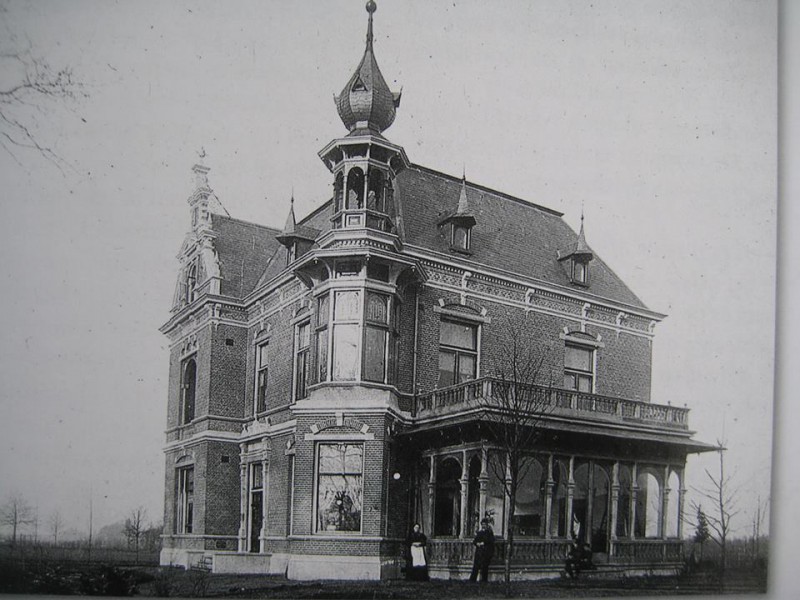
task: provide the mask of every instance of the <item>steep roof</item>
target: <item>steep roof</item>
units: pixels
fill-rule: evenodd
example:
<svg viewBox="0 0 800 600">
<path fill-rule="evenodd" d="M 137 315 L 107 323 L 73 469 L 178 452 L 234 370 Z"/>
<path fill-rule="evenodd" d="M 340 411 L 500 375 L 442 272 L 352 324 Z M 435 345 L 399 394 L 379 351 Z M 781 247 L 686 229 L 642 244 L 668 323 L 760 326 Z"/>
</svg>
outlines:
<svg viewBox="0 0 800 600">
<path fill-rule="evenodd" d="M 281 246 L 276 239 L 279 230 L 217 214 L 211 213 L 213 231 L 217 234 L 213 243 L 220 261 L 221 287 L 221 294 L 241 298 L 253 290 L 270 259 Z"/>
<path fill-rule="evenodd" d="M 561 213 L 467 182 L 466 189 L 470 211 L 478 221 L 472 230 L 469 260 L 481 264 L 572 288 L 567 272 L 558 261 L 558 250 L 575 247 L 579 237 L 561 218 Z M 405 243 L 449 254 L 450 248 L 446 227 L 436 227 L 443 217 L 458 208 L 463 180 L 413 164 L 398 176 L 395 197 L 402 205 Z M 589 293 L 641 308 L 647 307 L 596 254 L 591 267 Z"/>
<path fill-rule="evenodd" d="M 466 202 L 477 223 L 472 229 L 470 255 L 453 254 L 454 260 L 467 260 L 481 265 L 583 291 L 570 282 L 567 271 L 558 260 L 560 252 L 587 244 L 563 221 L 561 213 L 446 174 L 413 164 L 396 178 L 395 197 L 403 217 L 404 243 L 445 254 L 451 254 L 447 227 L 438 226 L 442 219 Z M 218 235 L 215 243 L 221 262 L 223 294 L 241 297 L 266 283 L 284 271 L 286 265 L 283 249 L 275 238 L 282 233 L 278 230 L 214 214 L 214 229 Z M 602 259 L 594 254 L 587 293 L 643 309 L 647 308 Z M 323 232 L 331 228 L 331 199 L 298 222 L 297 227 Z"/>
</svg>

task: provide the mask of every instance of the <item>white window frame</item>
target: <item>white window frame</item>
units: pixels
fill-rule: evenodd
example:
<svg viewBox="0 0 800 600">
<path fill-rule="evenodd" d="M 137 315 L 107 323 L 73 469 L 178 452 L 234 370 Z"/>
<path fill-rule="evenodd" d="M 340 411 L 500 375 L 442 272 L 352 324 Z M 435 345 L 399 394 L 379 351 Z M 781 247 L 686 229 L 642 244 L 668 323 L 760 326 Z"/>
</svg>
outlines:
<svg viewBox="0 0 800 600">
<path fill-rule="evenodd" d="M 194 490 L 195 486 L 194 469 L 194 464 L 175 468 L 176 478 L 175 532 L 179 535 L 187 535 L 193 533 L 194 516 Z M 191 495 L 187 491 L 188 473 L 191 473 L 192 484 Z M 188 508 L 191 506 L 191 514 Z"/>
<path fill-rule="evenodd" d="M 314 448 L 314 469 L 312 514 L 313 526 L 312 531 L 316 534 L 321 535 L 352 536 L 363 535 L 365 511 L 365 498 L 366 494 L 365 481 L 366 445 L 363 440 L 337 439 L 321 440 L 315 443 Z M 318 513 L 319 507 L 320 451 L 321 446 L 326 445 L 339 445 L 341 444 L 362 446 L 361 479 L 362 494 L 361 503 L 362 507 L 358 531 L 337 531 L 319 530 L 319 522 Z"/>
<path fill-rule="evenodd" d="M 292 369 L 293 373 L 292 380 L 292 390 L 291 397 L 293 402 L 307 398 L 309 390 L 308 371 L 310 366 L 311 330 L 311 321 L 309 315 L 304 315 L 303 318 L 294 323 L 294 341 L 292 357 Z M 304 346 L 306 358 L 305 367 L 305 380 L 303 388 L 305 394 L 301 397 L 298 396 L 298 385 L 299 381 L 298 364 L 297 358 L 302 350 L 299 345 L 300 339 L 300 331 L 303 326 L 308 326 L 308 345 Z"/>
<path fill-rule="evenodd" d="M 269 348 L 270 338 L 262 338 L 255 341 L 255 370 L 254 393 L 254 403 L 253 405 L 254 415 L 264 412 L 268 409 L 267 403 L 269 399 L 269 362 L 265 359 L 265 364 L 261 365 L 261 348 Z M 260 400 L 259 396 L 260 390 L 260 375 L 262 370 L 266 370 L 267 374 L 266 391 L 264 402 L 264 406 L 260 408 Z M 265 353 L 268 357 L 268 349 Z"/>
</svg>

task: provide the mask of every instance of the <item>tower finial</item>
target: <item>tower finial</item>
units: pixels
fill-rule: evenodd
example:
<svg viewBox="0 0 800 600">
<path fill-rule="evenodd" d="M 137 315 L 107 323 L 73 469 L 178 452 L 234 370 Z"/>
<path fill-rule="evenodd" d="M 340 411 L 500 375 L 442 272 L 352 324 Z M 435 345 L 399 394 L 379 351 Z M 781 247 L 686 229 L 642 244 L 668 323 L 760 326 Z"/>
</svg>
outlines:
<svg viewBox="0 0 800 600">
<path fill-rule="evenodd" d="M 351 133 L 355 131 L 380 133 L 389 127 L 394 120 L 401 95 L 390 90 L 378 67 L 373 51 L 373 15 L 377 8 L 374 0 L 369 0 L 365 6 L 369 16 L 365 51 L 360 63 L 340 94 L 334 98 L 340 118 Z"/>
<path fill-rule="evenodd" d="M 366 5 L 366 10 L 369 14 L 368 21 L 368 26 L 366 42 L 368 47 L 371 48 L 373 43 L 373 13 L 377 10 L 377 6 L 374 0 L 369 0 Z"/>
</svg>

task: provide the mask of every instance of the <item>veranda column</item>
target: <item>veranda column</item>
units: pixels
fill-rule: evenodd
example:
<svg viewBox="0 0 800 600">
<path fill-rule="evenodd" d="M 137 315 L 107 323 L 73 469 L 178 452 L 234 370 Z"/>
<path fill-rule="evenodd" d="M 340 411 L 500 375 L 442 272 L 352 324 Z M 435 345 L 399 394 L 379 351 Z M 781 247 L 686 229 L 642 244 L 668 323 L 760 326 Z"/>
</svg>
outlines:
<svg viewBox="0 0 800 600">
<path fill-rule="evenodd" d="M 459 536 L 461 538 L 467 537 L 468 510 L 469 510 L 468 502 L 469 474 L 466 449 L 462 453 L 462 475 L 460 480 L 461 490 L 461 502 Z"/>
<path fill-rule="evenodd" d="M 548 455 L 546 482 L 545 483 L 545 539 L 551 539 L 552 514 L 552 498 L 554 486 L 553 473 L 553 454 Z"/>
<path fill-rule="evenodd" d="M 479 477 L 479 516 L 478 521 L 482 520 L 486 513 L 486 505 L 488 482 L 489 478 L 488 471 L 488 452 L 486 448 L 482 448 L 481 453 L 481 469 Z"/>
<path fill-rule="evenodd" d="M 509 527 L 511 526 L 510 519 L 510 494 L 507 492 L 510 490 L 511 478 L 511 474 L 510 457 L 506 454 L 504 489 L 504 505 L 503 526 L 502 530 L 504 538 Z"/>
<path fill-rule="evenodd" d="M 678 497 L 677 534 L 679 539 L 683 539 L 684 503 L 686 490 L 684 486 L 684 481 L 685 469 L 681 467 L 678 471 L 679 484 Z"/>
<path fill-rule="evenodd" d="M 247 552 L 246 542 L 247 536 L 247 463 L 242 463 L 240 469 L 240 527 L 238 537 L 238 552 Z"/>
<path fill-rule="evenodd" d="M 630 539 L 635 539 L 636 535 L 635 531 L 636 515 L 636 505 L 638 489 L 637 481 L 638 477 L 638 464 L 634 462 L 631 469 L 630 505 L 629 516 L 629 535 Z"/>
<path fill-rule="evenodd" d="M 584 517 L 586 524 L 586 529 L 585 542 L 591 545 L 593 529 L 594 489 L 594 461 L 590 460 L 588 463 L 587 492 L 587 499 L 586 514 Z"/>
<path fill-rule="evenodd" d="M 262 474 L 262 518 L 261 529 L 259 533 L 260 549 L 258 550 L 262 553 L 267 552 L 266 541 L 268 525 L 269 487 L 268 482 L 269 478 L 268 461 L 265 457 L 261 462 Z"/>
<path fill-rule="evenodd" d="M 669 466 L 665 466 L 663 471 L 662 478 L 660 510 L 659 521 L 659 537 L 663 540 L 667 539 L 668 529 L 668 500 L 670 489 L 668 488 L 669 476 Z"/>
<path fill-rule="evenodd" d="M 574 456 L 570 456 L 568 466 L 568 475 L 567 490 L 565 514 L 566 523 L 565 524 L 565 529 L 567 537 L 572 537 L 573 531 L 572 525 L 573 515 L 573 499 L 575 483 L 574 482 Z"/>
<path fill-rule="evenodd" d="M 430 536 L 433 536 L 434 515 L 436 478 L 436 457 L 432 454 L 430 457 L 429 479 L 428 486 L 428 509 L 426 512 L 426 530 Z"/>
<path fill-rule="evenodd" d="M 611 504 L 610 533 L 609 556 L 613 556 L 615 552 L 615 544 L 617 537 L 617 532 L 618 510 L 620 485 L 619 484 L 619 462 L 615 461 L 612 466 L 611 489 Z"/>
</svg>

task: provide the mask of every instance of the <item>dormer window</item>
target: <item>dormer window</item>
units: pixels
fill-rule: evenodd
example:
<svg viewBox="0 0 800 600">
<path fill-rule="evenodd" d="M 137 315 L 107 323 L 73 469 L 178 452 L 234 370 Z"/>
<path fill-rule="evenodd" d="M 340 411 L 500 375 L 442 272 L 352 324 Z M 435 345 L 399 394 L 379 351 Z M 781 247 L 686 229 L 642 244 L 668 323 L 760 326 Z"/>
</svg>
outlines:
<svg viewBox="0 0 800 600">
<path fill-rule="evenodd" d="M 588 264 L 578 260 L 573 259 L 572 262 L 572 277 L 571 275 L 572 282 L 582 285 L 588 285 L 588 277 L 589 271 Z"/>
<path fill-rule="evenodd" d="M 450 229 L 450 237 L 449 242 L 450 250 L 471 255 L 471 230 L 475 226 L 477 221 L 469 206 L 466 183 L 466 179 L 462 178 L 460 195 L 456 211 L 447 215 L 439 223 L 439 227 L 445 227 L 449 225 Z"/>
<path fill-rule="evenodd" d="M 465 252 L 469 252 L 470 248 L 471 228 L 464 225 L 454 223 L 452 226 L 451 239 L 451 248 L 458 251 Z"/>
<path fill-rule="evenodd" d="M 364 83 L 361 78 L 362 77 L 357 77 L 353 84 L 351 89 L 353 92 L 357 92 L 366 91 L 366 87 Z"/>
</svg>

